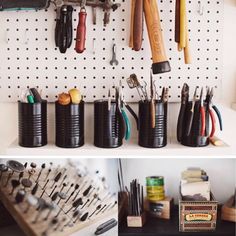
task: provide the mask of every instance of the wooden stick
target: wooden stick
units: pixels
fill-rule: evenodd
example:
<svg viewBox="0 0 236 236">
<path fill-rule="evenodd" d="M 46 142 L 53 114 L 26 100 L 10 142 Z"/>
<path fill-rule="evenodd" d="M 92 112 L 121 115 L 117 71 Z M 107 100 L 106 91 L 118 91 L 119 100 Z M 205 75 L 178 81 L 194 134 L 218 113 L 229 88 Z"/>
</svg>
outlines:
<svg viewBox="0 0 236 236">
<path fill-rule="evenodd" d="M 185 48 L 186 46 L 186 0 L 180 0 L 180 46 L 181 48 Z"/>
<path fill-rule="evenodd" d="M 132 48 L 133 48 L 133 39 L 134 23 L 134 12 L 135 4 L 135 0 L 131 0 L 131 15 L 130 28 L 130 32 L 129 47 Z"/>
<path fill-rule="evenodd" d="M 185 64 L 190 64 L 192 63 L 191 58 L 191 56 L 189 44 L 189 36 L 187 24 L 187 20 L 186 22 L 186 28 L 185 26 L 186 32 L 186 45 L 184 49 L 184 54 Z"/>
<path fill-rule="evenodd" d="M 180 42 L 180 0 L 176 0 L 175 11 L 175 42 L 178 43 Z"/>
</svg>

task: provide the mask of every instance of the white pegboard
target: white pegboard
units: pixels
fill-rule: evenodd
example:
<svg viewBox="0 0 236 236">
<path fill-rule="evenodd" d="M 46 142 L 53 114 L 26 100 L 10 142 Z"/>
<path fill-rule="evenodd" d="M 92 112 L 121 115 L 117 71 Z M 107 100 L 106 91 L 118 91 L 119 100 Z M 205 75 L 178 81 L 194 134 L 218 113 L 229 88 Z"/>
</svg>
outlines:
<svg viewBox="0 0 236 236">
<path fill-rule="evenodd" d="M 116 12 L 111 12 L 110 24 L 103 28 L 103 13 L 101 9 L 97 10 L 97 26 L 92 25 L 92 10 L 88 6 L 86 51 L 82 54 L 77 54 L 74 50 L 75 41 L 65 54 L 61 54 L 55 46 L 54 37 L 55 19 L 56 15 L 53 4 L 46 11 L 12 12 L 0 12 L 1 25 L 0 34 L 0 102 L 16 102 L 22 89 L 29 87 L 40 87 L 48 101 L 55 101 L 57 94 L 74 87 L 81 89 L 86 101 L 90 102 L 107 96 L 108 88 L 119 83 L 120 79 L 125 80 L 132 73 L 136 73 L 141 81 L 145 80 L 149 85 L 149 75 L 151 64 L 151 53 L 145 23 L 144 24 L 144 38 L 142 50 L 138 52 L 132 51 L 128 46 L 130 22 L 130 0 L 115 0 L 122 5 Z M 175 0 L 157 0 L 160 12 L 166 50 L 172 69 L 170 73 L 155 75 L 156 83 L 160 88 L 167 85 L 170 89 L 170 102 L 179 101 L 182 84 L 186 81 L 194 90 L 194 86 L 214 86 L 218 99 L 221 95 L 222 63 L 223 36 L 223 0 L 201 0 L 203 1 L 191 0 L 187 1 L 190 37 L 190 43 L 193 61 L 191 65 L 184 65 L 183 52 L 179 53 L 174 39 L 175 5 Z M 139 99 L 136 89 L 130 90 L 124 80 L 123 82 L 126 101 L 135 101 Z M 112 40 L 115 40 L 117 47 L 117 58 L 120 65 L 113 67 L 109 64 L 112 54 Z M 73 15 L 74 29 L 74 39 L 78 20 L 79 7 L 75 7 Z M 198 13 L 200 1 L 203 5 L 203 16 Z M 95 54 L 93 54 L 93 38 L 97 39 Z"/>
</svg>

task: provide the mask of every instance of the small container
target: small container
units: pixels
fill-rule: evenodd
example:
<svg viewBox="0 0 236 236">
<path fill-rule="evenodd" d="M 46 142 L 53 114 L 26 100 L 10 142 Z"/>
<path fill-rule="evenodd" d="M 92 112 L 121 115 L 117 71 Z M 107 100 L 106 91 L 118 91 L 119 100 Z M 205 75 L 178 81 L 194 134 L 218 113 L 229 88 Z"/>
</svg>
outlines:
<svg viewBox="0 0 236 236">
<path fill-rule="evenodd" d="M 108 100 L 96 100 L 94 103 L 94 145 L 101 148 L 116 148 L 121 146 L 123 142 L 121 123 L 120 117 L 117 110 L 116 102 L 113 99 L 111 102 L 111 108 L 109 112 L 108 107 Z"/>
<path fill-rule="evenodd" d="M 75 148 L 80 147 L 84 145 L 84 101 L 82 101 L 78 104 L 74 104 L 62 105 L 57 102 L 55 103 L 56 115 L 56 146 L 64 148 Z"/>
<path fill-rule="evenodd" d="M 127 216 L 127 226 L 130 227 L 143 227 L 145 225 L 146 221 L 146 214 L 145 212 L 140 216 Z"/>
<path fill-rule="evenodd" d="M 29 103 L 25 103 L 18 101 L 18 131 L 19 145 L 23 147 L 39 147 L 43 146 L 47 144 L 47 101 L 43 101 L 42 103 L 35 103 L 33 104 Z"/>
<path fill-rule="evenodd" d="M 148 148 L 159 148 L 163 147 L 167 145 L 167 102 L 165 103 L 156 100 L 154 101 L 155 105 L 155 128 L 152 128 L 151 123 L 151 106 L 150 101 L 140 101 L 139 104 L 139 140 L 138 142 L 140 146 Z"/>
<path fill-rule="evenodd" d="M 186 201 L 182 200 L 182 196 L 180 196 L 179 207 L 179 231 L 182 232 L 196 232 L 209 231 L 213 231 L 216 229 L 217 215 L 217 209 L 218 203 L 215 199 L 212 193 L 211 194 L 211 200 L 209 201 Z"/>
<path fill-rule="evenodd" d="M 187 126 L 186 128 L 187 122 L 185 122 L 185 125 L 183 125 L 183 136 L 181 142 L 182 145 L 193 147 L 201 147 L 208 146 L 210 142 L 209 137 L 209 113 L 206 108 L 206 104 L 205 103 L 206 116 L 205 114 L 206 120 L 206 129 L 205 136 L 201 136 L 200 134 L 201 126 L 200 104 L 200 101 L 196 101 L 194 109 L 194 114 L 192 126 L 189 137 L 188 135 L 187 137 Z M 187 103 L 184 119 L 186 121 L 187 121 L 189 117 L 191 114 L 192 103 L 191 101 Z"/>
<path fill-rule="evenodd" d="M 151 201 L 157 201 L 164 200 L 165 198 L 164 180 L 164 177 L 162 176 L 149 176 L 151 177 L 146 177 L 146 183 L 147 199 Z"/>
</svg>

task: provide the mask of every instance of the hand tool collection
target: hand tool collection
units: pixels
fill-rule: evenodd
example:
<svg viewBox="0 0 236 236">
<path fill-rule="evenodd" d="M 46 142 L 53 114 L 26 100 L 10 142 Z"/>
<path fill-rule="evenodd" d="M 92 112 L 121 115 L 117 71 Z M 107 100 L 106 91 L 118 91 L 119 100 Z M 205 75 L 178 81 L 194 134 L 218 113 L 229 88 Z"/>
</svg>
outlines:
<svg viewBox="0 0 236 236">
<path fill-rule="evenodd" d="M 87 17 L 86 6 L 91 6 L 93 14 L 93 24 L 96 24 L 96 8 L 102 8 L 104 12 L 104 17 L 103 21 L 105 26 L 109 24 L 110 18 L 110 14 L 111 10 L 113 11 L 117 10 L 120 6 L 120 4 L 114 3 L 110 0 L 55 0 L 51 2 L 56 6 L 57 17 L 55 31 L 55 43 L 57 47 L 59 47 L 61 53 L 65 53 L 67 49 L 71 46 L 73 39 L 73 26 L 72 19 L 73 7 L 80 6 L 79 19 L 77 28 L 76 37 L 75 51 L 78 53 L 83 53 L 85 49 L 86 33 L 86 19 Z"/>
<path fill-rule="evenodd" d="M 48 164 L 44 163 L 38 169 L 35 163 L 30 164 L 26 163 L 24 165 L 17 161 L 12 160 L 0 165 L 0 196 L 1 200 L 4 205 L 14 217 L 21 228 L 29 235 L 68 235 L 83 228 L 112 213 L 115 209 L 117 205 L 117 201 L 114 194 L 109 191 L 105 178 L 100 176 L 99 171 L 94 174 L 87 171 L 83 171 L 80 167 L 76 166 L 72 163 L 66 165 L 62 167 L 52 163 Z M 97 229 L 100 232 L 111 228 L 110 223 L 108 226 Z"/>
<path fill-rule="evenodd" d="M 195 90 L 191 105 L 190 116 L 189 114 L 188 119 L 186 123 L 185 116 L 187 106 L 189 102 L 189 86 L 185 83 L 183 86 L 182 90 L 181 101 L 181 106 L 178 119 L 177 132 L 177 138 L 179 142 L 180 142 L 183 136 L 185 135 L 189 136 L 194 128 L 193 125 L 194 118 L 195 112 L 199 112 L 200 114 L 200 127 L 201 125 L 200 131 L 198 135 L 201 136 L 208 136 L 209 138 L 213 138 L 216 130 L 216 123 L 215 114 L 217 115 L 219 122 L 220 129 L 222 132 L 223 128 L 223 124 L 221 114 L 219 110 L 213 103 L 213 99 L 214 91 L 212 87 L 211 90 L 208 86 L 206 89 L 206 96 L 204 100 L 204 89 L 202 88 L 201 87 L 200 98 L 199 100 L 197 94 L 198 87 L 195 88 Z M 209 113 L 211 121 L 211 132 L 206 128 L 207 124 L 206 123 L 206 114 L 207 114 Z M 186 134 L 183 134 L 184 129 L 183 128 L 186 124 Z M 199 107 L 199 110 L 197 110 L 197 107 Z M 199 105 L 200 102 L 200 106 L 196 106 Z"/>
<path fill-rule="evenodd" d="M 185 64 L 191 64 L 191 58 L 189 44 L 188 25 L 187 27 L 188 22 L 187 15 L 186 0 L 176 0 L 175 19 L 175 41 L 178 45 L 178 51 L 180 51 L 184 50 L 184 54 Z"/>
<path fill-rule="evenodd" d="M 24 103 L 32 103 L 30 104 L 38 103 L 42 103 L 44 100 L 41 98 L 42 90 L 40 92 L 35 88 L 31 88 L 26 90 L 25 90 L 21 92 L 20 99 L 21 102 Z"/>
<path fill-rule="evenodd" d="M 151 119 L 152 128 L 155 128 L 155 112 L 156 114 L 155 107 L 155 103 L 160 102 L 166 103 L 168 100 L 169 88 L 167 88 L 163 87 L 161 96 L 159 96 L 157 88 L 155 84 L 156 81 L 153 80 L 153 77 L 152 70 L 150 70 L 150 99 L 149 101 L 147 89 L 147 84 L 144 80 L 144 85 L 142 86 L 139 81 L 136 75 L 135 74 L 131 74 L 129 78 L 127 78 L 127 83 L 130 89 L 136 88 L 139 95 L 141 101 L 145 102 L 149 102 L 150 101 L 150 105 Z"/>
<path fill-rule="evenodd" d="M 82 101 L 82 97 L 81 92 L 77 89 L 76 88 L 69 90 L 69 92 L 67 93 L 63 93 L 59 94 L 58 99 L 58 103 L 61 105 L 78 104 Z"/>
<path fill-rule="evenodd" d="M 131 216 L 141 216 L 144 211 L 144 201 L 143 192 L 143 188 L 137 179 L 134 179 L 130 184 L 130 190 L 129 192 L 126 186 L 126 189 L 128 193 L 128 215 Z"/>
</svg>

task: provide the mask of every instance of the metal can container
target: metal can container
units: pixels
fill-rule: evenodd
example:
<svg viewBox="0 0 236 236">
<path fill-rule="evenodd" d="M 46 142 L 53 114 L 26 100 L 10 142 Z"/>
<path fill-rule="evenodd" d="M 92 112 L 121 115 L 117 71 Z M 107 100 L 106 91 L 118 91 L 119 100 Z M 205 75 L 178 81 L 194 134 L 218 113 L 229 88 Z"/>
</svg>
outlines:
<svg viewBox="0 0 236 236">
<path fill-rule="evenodd" d="M 146 177 L 146 186 L 147 196 L 148 200 L 153 201 L 159 201 L 165 199 L 164 181 L 164 177 L 162 176 L 149 176 L 151 177 Z"/>
</svg>

